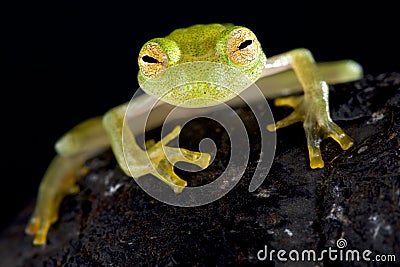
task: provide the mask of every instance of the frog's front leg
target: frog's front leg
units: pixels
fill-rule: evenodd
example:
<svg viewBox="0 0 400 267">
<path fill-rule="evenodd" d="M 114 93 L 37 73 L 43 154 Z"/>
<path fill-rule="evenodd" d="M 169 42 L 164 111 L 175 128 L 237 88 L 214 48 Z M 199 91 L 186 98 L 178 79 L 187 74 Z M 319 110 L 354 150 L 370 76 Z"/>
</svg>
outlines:
<svg viewBox="0 0 400 267">
<path fill-rule="evenodd" d="M 177 175 L 174 171 L 174 164 L 179 161 L 186 162 L 197 165 L 203 169 L 208 166 L 211 158 L 210 154 L 191 151 L 181 148 L 165 146 L 180 134 L 180 126 L 176 127 L 173 131 L 164 137 L 158 143 L 147 142 L 146 149 L 142 149 L 137 143 L 134 133 L 127 125 L 126 120 L 132 119 L 135 123 L 135 119 L 140 120 L 138 115 L 132 115 L 129 119 L 128 104 L 124 104 L 109 111 L 104 117 L 103 124 L 108 134 L 114 154 L 122 170 L 130 177 L 137 178 L 146 174 L 151 174 L 167 184 L 177 193 L 181 192 L 188 183 Z M 139 102 L 136 107 L 133 105 L 136 110 L 141 108 Z"/>
<path fill-rule="evenodd" d="M 330 116 L 328 98 L 329 92 L 327 83 L 322 78 L 311 54 L 307 49 L 296 49 L 280 55 L 269 58 L 267 64 L 267 68 L 270 68 L 273 72 L 286 70 L 292 67 L 303 88 L 304 92 L 304 96 L 293 96 L 275 99 L 275 104 L 279 106 L 286 105 L 294 108 L 294 111 L 287 117 L 279 121 L 275 124 L 266 126 L 271 131 L 282 128 L 302 120 L 307 140 L 311 168 L 324 168 L 324 162 L 321 155 L 320 144 L 323 139 L 330 137 L 339 143 L 342 149 L 346 150 L 353 145 L 353 140 L 336 124 L 332 120 Z"/>
</svg>

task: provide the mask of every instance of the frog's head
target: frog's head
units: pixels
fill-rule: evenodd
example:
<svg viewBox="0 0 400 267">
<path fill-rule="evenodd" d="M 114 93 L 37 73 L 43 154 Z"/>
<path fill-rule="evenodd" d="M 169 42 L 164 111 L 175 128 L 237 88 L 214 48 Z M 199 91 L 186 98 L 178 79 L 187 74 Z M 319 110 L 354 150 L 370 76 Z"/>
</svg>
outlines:
<svg viewBox="0 0 400 267">
<path fill-rule="evenodd" d="M 145 43 L 140 52 L 138 59 L 139 67 L 138 82 L 145 92 L 171 104 L 187 107 L 206 107 L 230 100 L 249 86 L 259 78 L 266 64 L 266 57 L 254 33 L 245 27 L 235 26 L 226 26 L 217 24 L 197 25 L 184 29 L 178 29 L 165 38 L 156 38 Z"/>
</svg>

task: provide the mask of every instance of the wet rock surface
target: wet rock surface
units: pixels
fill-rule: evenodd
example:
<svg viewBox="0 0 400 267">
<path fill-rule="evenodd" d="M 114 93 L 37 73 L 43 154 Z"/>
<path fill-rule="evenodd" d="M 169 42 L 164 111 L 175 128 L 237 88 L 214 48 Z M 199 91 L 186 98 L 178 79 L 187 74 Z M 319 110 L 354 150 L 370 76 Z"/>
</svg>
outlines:
<svg viewBox="0 0 400 267">
<path fill-rule="evenodd" d="M 345 152 L 331 139 L 323 141 L 321 148 L 325 164 L 325 169 L 312 170 L 309 166 L 306 142 L 301 123 L 277 131 L 277 146 L 274 161 L 265 181 L 255 192 L 249 193 L 248 186 L 260 152 L 260 137 L 257 124 L 251 112 L 246 108 L 236 109 L 248 129 L 252 151 L 249 165 L 243 177 L 235 188 L 222 198 L 210 204 L 192 208 L 175 207 L 159 202 L 148 195 L 130 178 L 125 176 L 117 165 L 112 153 L 108 151 L 87 162 L 90 172 L 79 180 L 81 192 L 76 195 L 66 197 L 61 205 L 59 221 L 51 227 L 48 236 L 48 244 L 44 247 L 32 247 L 32 237 L 25 235 L 23 230 L 33 209 L 34 202 L 23 210 L 11 225 L 2 231 L 0 242 L 0 266 L 214 266 L 253 265 L 272 266 L 282 264 L 275 253 L 281 249 L 287 252 L 284 257 L 288 258 L 290 251 L 314 250 L 318 259 L 321 252 L 330 248 L 343 251 L 352 250 L 371 251 L 369 258 L 374 259 L 375 255 L 396 255 L 397 263 L 373 263 L 378 266 L 397 266 L 400 260 L 400 73 L 388 73 L 376 76 L 367 76 L 359 81 L 331 86 L 330 97 L 332 119 L 355 140 L 355 145 Z M 193 186 L 210 182 L 215 176 L 223 171 L 229 159 L 230 149 L 228 134 L 218 124 L 206 119 L 199 119 L 190 123 L 181 133 L 181 147 L 197 150 L 198 142 L 206 137 L 213 139 L 218 147 L 216 158 L 212 165 L 199 173 L 176 172 Z M 321 266 L 366 266 L 364 261 L 333 261 L 326 255 L 317 263 Z M 271 106 L 276 120 L 289 115 L 291 108 L 279 108 Z M 266 248 L 268 253 L 275 249 L 271 262 L 268 255 L 257 253 Z M 300 263 L 288 260 L 286 265 L 293 266 Z M 258 260 L 257 256 L 268 256 L 265 261 Z"/>
</svg>

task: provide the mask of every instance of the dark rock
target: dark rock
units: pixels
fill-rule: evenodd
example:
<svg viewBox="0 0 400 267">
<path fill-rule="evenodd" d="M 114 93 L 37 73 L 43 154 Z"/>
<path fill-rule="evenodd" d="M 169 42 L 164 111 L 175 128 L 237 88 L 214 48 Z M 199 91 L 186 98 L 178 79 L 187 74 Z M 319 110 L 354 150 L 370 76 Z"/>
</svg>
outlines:
<svg viewBox="0 0 400 267">
<path fill-rule="evenodd" d="M 318 253 L 330 247 L 339 250 L 336 243 L 341 237 L 348 244 L 340 251 L 357 250 L 361 253 L 365 250 L 372 250 L 371 259 L 376 255 L 395 255 L 397 262 L 381 265 L 374 261 L 376 266 L 400 266 L 400 73 L 387 73 L 375 77 L 367 76 L 359 81 L 331 86 L 330 97 L 332 117 L 355 141 L 355 145 L 345 152 L 332 140 L 325 140 L 321 148 L 325 163 L 325 169 L 311 170 L 308 165 L 308 154 L 303 130 L 300 123 L 280 130 L 277 134 L 277 148 L 274 162 L 267 178 L 259 189 L 252 193 L 248 193 L 248 185 L 257 161 L 260 148 L 257 124 L 248 108 L 241 108 L 236 111 L 244 121 L 249 132 L 252 150 L 251 161 L 243 178 L 235 188 L 224 197 L 210 204 L 194 208 L 179 208 L 162 203 L 149 196 L 131 179 L 125 176 L 117 165 L 110 150 L 87 162 L 91 172 L 79 181 L 81 192 L 74 196 L 68 196 L 62 203 L 59 221 L 51 227 L 48 236 L 48 244 L 44 247 L 32 247 L 32 237 L 25 235 L 23 230 L 33 207 L 33 203 L 20 213 L 13 223 L 2 232 L 0 243 L 1 266 L 190 266 L 273 265 L 281 263 L 274 253 L 273 262 L 257 260 L 257 252 L 267 246 L 268 251 L 314 250 Z M 219 149 L 215 162 L 207 169 L 198 173 L 187 173 L 177 170 L 192 186 L 210 182 L 216 173 L 222 172 L 229 156 L 229 140 L 226 132 L 215 123 L 206 119 L 198 119 L 183 129 L 180 146 L 196 150 L 199 140 L 205 137 L 214 139 Z M 318 264 L 328 266 L 366 266 L 366 261 L 332 261 L 326 253 L 324 259 Z M 290 112 L 289 108 L 272 108 L 275 118 L 280 119 Z"/>
</svg>

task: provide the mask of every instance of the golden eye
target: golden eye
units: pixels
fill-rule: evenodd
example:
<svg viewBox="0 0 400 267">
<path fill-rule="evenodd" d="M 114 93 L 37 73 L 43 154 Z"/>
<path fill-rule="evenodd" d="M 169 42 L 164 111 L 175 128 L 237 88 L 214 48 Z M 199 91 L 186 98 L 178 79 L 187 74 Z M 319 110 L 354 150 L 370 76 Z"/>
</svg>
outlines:
<svg viewBox="0 0 400 267">
<path fill-rule="evenodd" d="M 235 64 L 240 65 L 247 65 L 253 62 L 258 58 L 260 49 L 256 37 L 252 32 L 247 29 L 243 28 L 240 28 L 233 30 L 228 38 L 227 45 L 227 53 L 229 57 Z"/>
<path fill-rule="evenodd" d="M 144 76 L 148 78 L 155 78 L 164 73 L 168 66 L 168 58 L 166 53 L 162 47 L 158 44 L 154 42 L 149 42 L 144 45 L 139 54 L 138 61 L 139 67 Z"/>
</svg>

